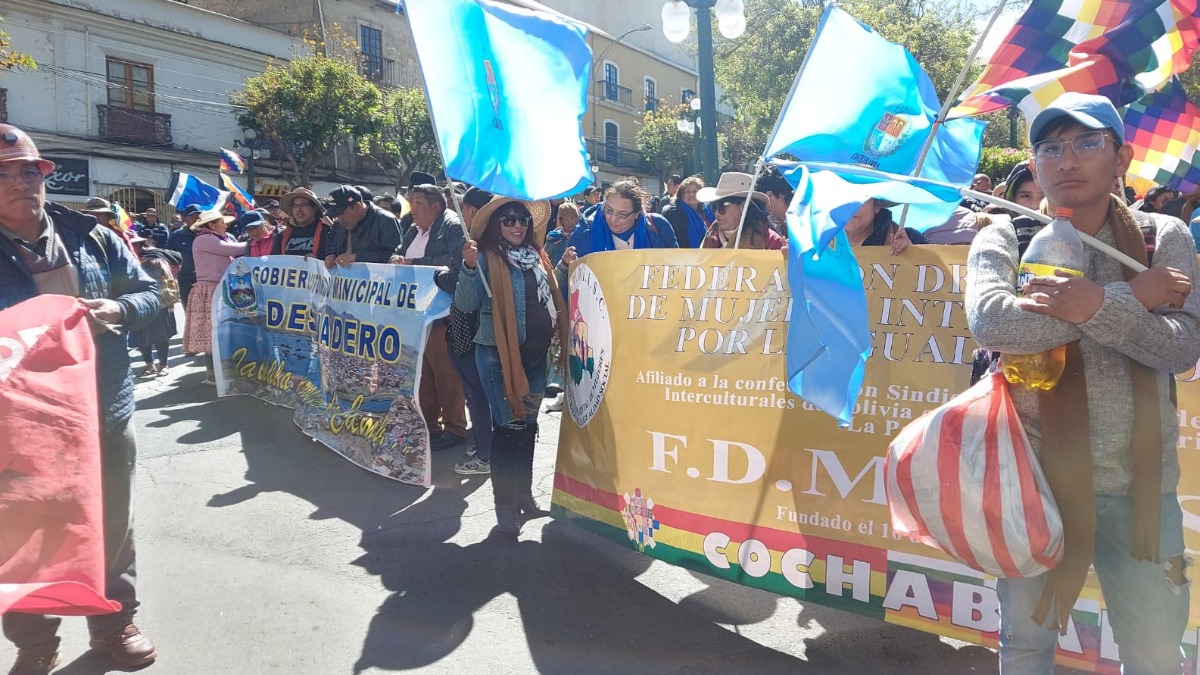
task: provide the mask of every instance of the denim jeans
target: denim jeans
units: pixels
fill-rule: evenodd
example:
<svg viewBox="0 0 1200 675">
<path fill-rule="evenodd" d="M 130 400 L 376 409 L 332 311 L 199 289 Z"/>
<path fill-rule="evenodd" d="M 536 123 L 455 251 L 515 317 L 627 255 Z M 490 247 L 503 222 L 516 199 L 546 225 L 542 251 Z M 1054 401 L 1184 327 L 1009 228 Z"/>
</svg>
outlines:
<svg viewBox="0 0 1200 675">
<path fill-rule="evenodd" d="M 530 399 L 525 402 L 526 414 L 523 420 L 516 420 L 506 398 L 500 358 L 496 346 L 476 345 L 476 362 L 481 382 L 490 408 L 492 420 L 496 427 L 524 428 L 526 424 L 536 423 L 546 384 L 546 369 L 545 356 L 531 363 L 523 361 L 522 366 L 529 384 Z"/>
<path fill-rule="evenodd" d="M 1167 577 L 1168 565 L 1179 563 L 1176 557 L 1184 554 L 1182 515 L 1176 494 L 1163 495 L 1161 506 L 1160 565 L 1131 558 L 1132 503 L 1128 497 L 1097 495 L 1097 525 L 1093 566 L 1099 579 L 1115 641 L 1119 647 L 1124 673 L 1128 675 L 1179 675 L 1183 656 L 1180 647 L 1189 617 L 1190 581 L 1179 586 Z M 1045 575 L 1028 579 L 999 579 L 997 589 L 1001 609 L 1000 668 L 1002 675 L 1052 675 L 1058 632 L 1036 625 L 1030 617 L 1044 587 Z"/>
<path fill-rule="evenodd" d="M 476 456 L 482 461 L 491 461 L 492 420 L 488 398 L 484 391 L 474 353 L 481 347 L 477 347 L 465 356 L 456 355 L 452 350 L 448 350 L 450 360 L 460 377 L 468 411 L 470 415 L 471 423 L 468 433 L 476 448 Z"/>
<path fill-rule="evenodd" d="M 89 632 L 93 638 L 105 637 L 124 628 L 132 620 L 138 606 L 135 583 L 136 576 L 133 525 L 133 482 L 136 459 L 136 439 L 131 421 L 102 432 L 101 443 L 103 509 L 106 567 L 106 598 L 122 603 L 122 610 L 118 613 L 87 617 Z M 2 616 L 3 633 L 16 647 L 34 652 L 56 652 L 59 642 L 57 631 L 62 618 L 24 613 L 9 613 Z"/>
</svg>

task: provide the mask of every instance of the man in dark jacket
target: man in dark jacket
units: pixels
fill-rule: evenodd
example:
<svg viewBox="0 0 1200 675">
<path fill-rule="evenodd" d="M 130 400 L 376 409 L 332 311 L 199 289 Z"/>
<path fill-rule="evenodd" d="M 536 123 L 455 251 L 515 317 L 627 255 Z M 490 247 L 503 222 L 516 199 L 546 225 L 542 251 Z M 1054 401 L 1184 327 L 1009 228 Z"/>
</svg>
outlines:
<svg viewBox="0 0 1200 675">
<path fill-rule="evenodd" d="M 465 406 L 466 402 L 461 379 L 450 357 L 446 340 L 448 321 L 444 319 L 433 322 L 424 355 L 420 391 L 420 405 L 430 430 L 432 450 L 452 447 L 465 439 L 467 431 Z M 436 185 L 424 184 L 411 187 L 409 201 L 413 223 L 391 260 L 395 263 L 448 267 L 455 275 L 461 267 L 463 246 L 465 239 L 462 224 L 455 213 L 448 211 L 444 193 Z"/>
<path fill-rule="evenodd" d="M 399 223 L 392 213 L 382 210 L 368 200 L 353 186 L 343 185 L 330 192 L 330 205 L 326 210 L 326 217 L 338 219 L 333 232 L 333 249 L 325 258 L 326 267 L 331 268 L 336 264 L 344 266 L 357 262 L 372 263 L 386 263 L 402 240 Z"/>
<path fill-rule="evenodd" d="M 130 249 L 110 230 L 99 225 L 93 217 L 45 201 L 45 177 L 53 171 L 54 163 L 41 158 L 30 137 L 11 125 L 0 125 L 0 311 L 42 294 L 74 295 L 82 299 L 96 322 L 95 339 L 101 426 L 101 461 L 107 597 L 123 605 L 118 613 L 87 617 L 92 648 L 108 652 L 121 667 L 139 667 L 156 659 L 157 649 L 132 621 L 138 606 L 132 521 L 132 481 L 137 452 L 135 434 L 130 422 L 134 408 L 133 386 L 123 332 L 147 326 L 161 309 L 155 282 L 141 270 Z M 61 618 L 11 612 L 2 617 L 3 634 L 19 648 L 12 674 L 48 674 L 59 661 L 57 631 Z"/>
<path fill-rule="evenodd" d="M 196 275 L 192 250 L 195 234 L 190 227 L 199 217 L 202 211 L 198 204 L 188 204 L 181 213 L 183 218 L 183 227 L 173 231 L 168 238 L 167 248 L 180 254 L 182 262 L 177 280 L 180 288 L 181 302 L 185 308 L 192 287 L 196 281 Z"/>
<path fill-rule="evenodd" d="M 317 195 L 307 188 L 300 187 L 284 195 L 280 201 L 280 208 L 292 221 L 277 236 L 273 251 L 274 254 L 311 256 L 324 260 L 332 253 L 333 245 L 332 228 L 323 220 L 325 212 Z"/>
</svg>

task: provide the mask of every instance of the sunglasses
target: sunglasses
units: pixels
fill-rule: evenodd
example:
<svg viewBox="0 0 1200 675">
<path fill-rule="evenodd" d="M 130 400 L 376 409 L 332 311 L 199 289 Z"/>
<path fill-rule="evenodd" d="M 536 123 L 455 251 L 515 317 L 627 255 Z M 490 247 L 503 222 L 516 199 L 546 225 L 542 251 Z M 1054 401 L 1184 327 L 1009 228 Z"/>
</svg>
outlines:
<svg viewBox="0 0 1200 675">
<path fill-rule="evenodd" d="M 501 216 L 499 220 L 501 225 L 505 227 L 512 227 L 523 226 L 527 227 L 531 225 L 533 220 L 530 215 L 519 215 L 511 214 Z"/>
<path fill-rule="evenodd" d="M 735 199 L 731 200 L 725 200 L 717 203 L 714 207 L 714 211 L 719 214 L 724 214 L 727 208 L 731 205 L 742 206 L 745 201 L 741 199 Z"/>
</svg>

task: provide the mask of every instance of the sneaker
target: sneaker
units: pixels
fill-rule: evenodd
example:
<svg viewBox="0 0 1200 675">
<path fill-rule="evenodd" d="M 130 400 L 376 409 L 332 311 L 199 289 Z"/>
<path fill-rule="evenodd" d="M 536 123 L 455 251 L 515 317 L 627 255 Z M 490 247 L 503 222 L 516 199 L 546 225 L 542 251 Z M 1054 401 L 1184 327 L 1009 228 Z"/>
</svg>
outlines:
<svg viewBox="0 0 1200 675">
<path fill-rule="evenodd" d="M 548 412 L 562 412 L 564 405 L 564 393 L 559 392 L 554 399 L 546 404 L 545 411 Z"/>
<path fill-rule="evenodd" d="M 490 474 L 490 461 L 481 460 L 477 457 L 473 456 L 456 464 L 454 468 L 455 472 L 462 475 L 486 475 Z"/>
<path fill-rule="evenodd" d="M 465 453 L 467 459 L 472 458 L 476 456 L 476 447 L 474 443 L 470 443 L 466 449 Z"/>
</svg>

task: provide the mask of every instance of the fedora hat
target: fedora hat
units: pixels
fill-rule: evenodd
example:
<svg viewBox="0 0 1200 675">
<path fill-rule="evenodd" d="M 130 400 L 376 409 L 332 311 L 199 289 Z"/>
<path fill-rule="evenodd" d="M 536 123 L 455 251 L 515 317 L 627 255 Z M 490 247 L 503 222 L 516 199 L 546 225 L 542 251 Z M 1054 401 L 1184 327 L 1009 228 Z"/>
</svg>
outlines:
<svg viewBox="0 0 1200 675">
<path fill-rule="evenodd" d="M 754 185 L 753 178 L 750 174 L 738 172 L 727 172 L 721 174 L 717 186 L 701 188 L 697 193 L 697 200 L 704 203 L 714 202 L 726 197 L 739 197 L 744 198 L 749 197 L 762 206 L 764 206 L 770 201 L 766 194 L 753 189 Z"/>
<path fill-rule="evenodd" d="M 510 203 L 517 203 L 523 205 L 529 212 L 533 219 L 533 224 L 535 232 L 535 240 L 541 241 L 544 237 L 551 213 L 551 205 L 545 201 L 538 201 L 530 202 L 507 197 L 494 197 L 478 210 L 473 219 L 470 233 L 472 239 L 478 240 L 486 229 L 492 216 L 500 207 Z"/>
<path fill-rule="evenodd" d="M 194 231 L 203 227 L 212 222 L 219 220 L 223 220 L 228 225 L 235 221 L 237 217 L 230 215 L 226 215 L 220 211 L 216 210 L 209 210 L 201 213 L 199 219 L 191 225 L 191 229 Z"/>
<path fill-rule="evenodd" d="M 292 217 L 292 204 L 296 198 L 302 197 L 314 204 L 318 213 L 318 217 L 324 214 L 325 210 L 316 194 L 310 189 L 303 187 L 299 187 L 281 197 L 278 204 L 282 211 Z"/>
</svg>

